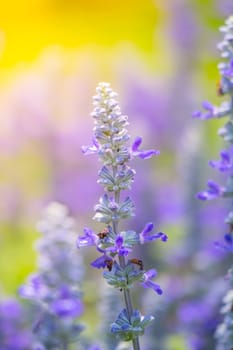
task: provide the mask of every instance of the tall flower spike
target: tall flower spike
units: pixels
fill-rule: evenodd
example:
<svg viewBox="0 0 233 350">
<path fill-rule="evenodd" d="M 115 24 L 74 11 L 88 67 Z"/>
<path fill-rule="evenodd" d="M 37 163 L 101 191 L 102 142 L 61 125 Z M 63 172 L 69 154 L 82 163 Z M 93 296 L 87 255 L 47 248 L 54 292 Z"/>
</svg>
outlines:
<svg viewBox="0 0 233 350">
<path fill-rule="evenodd" d="M 161 287 L 150 280 L 155 274 L 155 270 L 144 271 L 143 262 L 135 257 L 128 259 L 128 255 L 133 254 L 134 245 L 148 243 L 159 238 L 162 242 L 167 240 L 167 236 L 163 232 L 151 233 L 153 227 L 152 223 L 147 224 L 142 232 L 136 232 L 132 230 L 124 231 L 119 231 L 119 223 L 124 219 L 134 216 L 135 205 L 130 197 L 121 198 L 121 191 L 130 190 L 136 172 L 128 164 L 135 156 L 145 160 L 160 153 L 156 150 L 141 150 L 142 137 L 137 136 L 130 147 L 129 141 L 130 137 L 127 129 L 128 123 L 128 117 L 122 114 L 117 98 L 117 94 L 113 91 L 108 83 L 100 83 L 96 89 L 96 94 L 93 99 L 94 109 L 92 116 L 94 120 L 94 126 L 93 145 L 82 147 L 84 154 L 97 154 L 103 165 L 99 172 L 98 183 L 104 187 L 105 192 L 94 209 L 95 213 L 93 219 L 106 225 L 101 232 L 96 233 L 89 229 L 85 229 L 85 235 L 78 238 L 77 247 L 94 245 L 101 256 L 91 263 L 94 268 L 105 269 L 103 275 L 109 285 L 123 292 L 125 304 L 125 308 L 120 312 L 116 321 L 110 327 L 111 332 L 123 341 L 132 341 L 134 350 L 140 350 L 139 337 L 144 334 L 145 327 L 152 321 L 153 317 L 149 316 L 142 316 L 138 310 L 134 310 L 129 290 L 138 282 L 145 288 L 151 288 L 158 294 L 162 293 Z"/>
<path fill-rule="evenodd" d="M 81 299 L 81 294 L 79 285 L 82 279 L 83 273 L 83 264 L 81 256 L 73 249 L 74 233 L 74 221 L 69 215 L 66 207 L 58 203 L 51 203 L 45 211 L 42 219 L 38 225 L 38 230 L 43 234 L 42 238 L 38 241 L 36 246 L 39 254 L 38 259 L 38 270 L 37 274 L 31 275 L 26 283 L 20 288 L 19 292 L 20 296 L 29 300 L 35 307 L 35 316 L 33 328 L 33 332 L 35 336 L 35 341 L 39 342 L 35 349 L 49 349 L 53 350 L 57 349 L 66 350 L 71 342 L 79 342 L 79 335 L 83 328 L 78 322 L 78 318 L 83 312 L 84 308 Z"/>
<path fill-rule="evenodd" d="M 220 81 L 218 85 L 218 96 L 228 96 L 228 99 L 222 103 L 220 107 L 215 107 L 210 104 L 205 102 L 203 106 L 207 113 L 195 112 L 195 117 L 202 119 L 207 119 L 211 117 L 223 117 L 228 116 L 229 118 L 226 124 L 219 130 L 219 134 L 229 145 L 229 150 L 220 151 L 220 161 L 210 161 L 210 165 L 221 172 L 228 171 L 229 175 L 227 179 L 225 187 L 221 187 L 212 181 L 208 181 L 208 190 L 198 194 L 198 198 L 204 200 L 212 199 L 219 196 L 233 198 L 233 162 L 231 149 L 233 142 L 233 15 L 226 20 L 226 21 L 224 26 L 219 29 L 223 34 L 223 39 L 218 46 L 223 60 L 218 66 L 220 75 Z M 233 279 L 232 266 L 229 273 L 230 289 L 227 295 L 224 299 L 224 306 L 221 311 L 224 316 L 223 322 L 218 327 L 215 335 L 217 341 L 216 350 L 227 350 L 233 348 L 233 300 L 232 296 L 233 292 Z M 229 231 L 224 236 L 224 242 L 214 242 L 217 246 L 222 248 L 227 251 L 232 252 L 233 250 L 233 205 L 225 221 L 229 226 Z"/>
</svg>

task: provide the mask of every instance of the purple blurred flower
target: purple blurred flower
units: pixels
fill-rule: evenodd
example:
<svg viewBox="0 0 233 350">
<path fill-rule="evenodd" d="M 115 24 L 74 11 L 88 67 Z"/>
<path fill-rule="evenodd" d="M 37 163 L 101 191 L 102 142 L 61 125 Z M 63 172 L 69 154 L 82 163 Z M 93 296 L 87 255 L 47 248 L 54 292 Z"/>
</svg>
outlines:
<svg viewBox="0 0 233 350">
<path fill-rule="evenodd" d="M 136 137 L 133 143 L 131 148 L 131 152 L 132 156 L 137 157 L 137 156 L 141 158 L 142 159 L 148 159 L 155 155 L 159 155 L 161 153 L 157 150 L 148 150 L 140 151 L 139 148 L 142 142 L 142 138 L 138 136 L 139 137 Z"/>
<path fill-rule="evenodd" d="M 89 228 L 84 228 L 84 231 L 85 235 L 80 237 L 78 237 L 77 242 L 77 246 L 78 248 L 86 246 L 92 246 L 96 245 L 96 244 L 99 239 L 98 235 L 92 230 Z"/>
<path fill-rule="evenodd" d="M 212 168 L 217 168 L 219 171 L 224 172 L 232 169 L 233 168 L 233 164 L 231 156 L 229 152 L 224 150 L 220 152 L 220 160 L 216 161 L 209 161 L 210 166 L 214 167 Z"/>
<path fill-rule="evenodd" d="M 165 234 L 161 232 L 153 234 L 151 234 L 151 230 L 152 231 L 154 227 L 153 223 L 147 223 L 144 228 L 142 232 L 139 235 L 140 239 L 140 243 L 143 244 L 147 242 L 153 241 L 154 240 L 159 239 L 164 242 L 166 242 L 168 238 Z"/>
<path fill-rule="evenodd" d="M 83 153 L 86 155 L 98 153 L 100 146 L 96 138 L 93 138 L 93 145 L 91 146 L 82 146 L 82 148 L 81 148 Z"/>
<path fill-rule="evenodd" d="M 214 117 L 214 107 L 211 103 L 207 101 L 203 101 L 202 106 L 207 112 L 206 113 L 202 113 L 202 112 L 198 110 L 194 112 L 193 112 L 192 116 L 195 118 L 204 119 L 209 119 Z"/>
<path fill-rule="evenodd" d="M 181 303 L 180 307 L 178 311 L 178 319 L 181 324 L 182 330 L 187 332 L 186 336 L 192 350 L 201 350 L 212 349 L 213 347 L 214 340 L 212 336 L 213 335 L 219 321 L 220 316 L 218 311 L 219 301 L 220 296 L 222 293 L 222 287 L 219 291 L 217 287 L 214 292 L 210 291 L 205 298 L 192 299 Z"/>
<path fill-rule="evenodd" d="M 176 46 L 175 49 L 182 54 L 186 53 L 186 56 L 190 54 L 190 51 L 194 51 L 196 39 L 198 36 L 200 28 L 197 24 L 197 20 L 195 17 L 195 13 L 193 10 L 192 6 L 185 1 L 173 0 L 169 5 L 171 13 L 171 18 L 169 22 L 171 23 L 170 33 L 172 42 L 175 41 Z"/>
<path fill-rule="evenodd" d="M 92 346 L 87 349 L 90 350 L 101 350 L 101 348 L 100 347 L 96 345 L 92 345 Z"/>
<path fill-rule="evenodd" d="M 0 302 L 0 350 L 30 350 L 32 342 L 32 335 L 30 330 L 26 330 L 26 316 L 23 310 L 21 305 L 15 300 L 8 300 Z"/>
<path fill-rule="evenodd" d="M 225 250 L 233 252 L 233 238 L 231 234 L 230 233 L 226 233 L 224 236 L 224 243 L 217 241 L 215 242 L 215 246 L 219 248 L 221 248 Z"/>
<path fill-rule="evenodd" d="M 228 64 L 222 69 L 222 73 L 228 78 L 231 79 L 233 75 L 233 59 L 231 59 L 229 63 L 230 64 Z"/>
<path fill-rule="evenodd" d="M 197 194 L 197 198 L 201 200 L 211 200 L 218 197 L 222 196 L 222 195 L 224 191 L 224 187 L 222 187 L 215 183 L 214 181 L 210 180 L 208 182 L 208 189 L 205 191 L 200 192 Z"/>
<path fill-rule="evenodd" d="M 150 288 L 154 290 L 157 294 L 161 295 L 163 292 L 160 286 L 157 284 L 151 281 L 152 278 L 156 277 L 157 273 L 155 269 L 150 269 L 152 270 L 149 270 L 143 274 L 143 282 L 140 284 L 145 288 Z"/>
<path fill-rule="evenodd" d="M 211 102 L 205 101 L 202 104 L 202 106 L 205 111 L 204 113 L 199 110 L 197 110 L 192 113 L 192 117 L 195 118 L 201 119 L 202 120 L 206 120 L 212 118 L 220 118 L 228 115 L 229 113 L 230 115 L 231 105 L 228 101 L 224 101 L 220 106 L 215 106 L 210 103 Z"/>
<path fill-rule="evenodd" d="M 82 303 L 78 297 L 73 294 L 67 286 L 63 286 L 59 291 L 58 297 L 54 300 L 53 301 L 50 307 L 53 312 L 58 316 L 62 318 L 65 317 L 70 317 L 72 318 L 80 316 L 83 312 L 84 311 L 84 307 Z"/>
<path fill-rule="evenodd" d="M 233 12 L 233 5 L 232 0 L 215 0 L 215 4 L 217 12 L 221 14 L 223 17 L 228 16 L 232 14 Z"/>
<path fill-rule="evenodd" d="M 49 290 L 45 284 L 44 284 L 41 276 L 36 274 L 34 274 L 29 277 L 27 282 L 26 284 L 21 286 L 18 291 L 20 296 L 23 298 L 34 299 L 41 299 L 46 298 L 49 294 Z"/>
</svg>

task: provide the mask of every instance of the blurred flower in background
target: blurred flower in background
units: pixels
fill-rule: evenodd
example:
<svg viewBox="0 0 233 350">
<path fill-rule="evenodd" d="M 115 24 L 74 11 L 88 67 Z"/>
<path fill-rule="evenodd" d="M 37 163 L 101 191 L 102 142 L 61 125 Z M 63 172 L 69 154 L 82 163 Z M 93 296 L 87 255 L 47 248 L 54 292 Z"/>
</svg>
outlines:
<svg viewBox="0 0 233 350">
<path fill-rule="evenodd" d="M 26 319 L 26 312 L 22 306 L 16 300 L 11 298 L 12 299 L 1 300 L 0 305 L 0 345 L 1 349 L 8 350 L 12 349 L 17 350 L 27 350 L 31 349 L 32 340 L 32 336 L 27 324 Z"/>
</svg>

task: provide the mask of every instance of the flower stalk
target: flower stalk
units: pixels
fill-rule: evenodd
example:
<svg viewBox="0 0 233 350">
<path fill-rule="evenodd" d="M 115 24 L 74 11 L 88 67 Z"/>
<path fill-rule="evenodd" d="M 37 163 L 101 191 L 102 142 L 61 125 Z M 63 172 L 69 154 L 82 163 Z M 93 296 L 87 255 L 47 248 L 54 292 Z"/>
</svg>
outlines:
<svg viewBox="0 0 233 350">
<path fill-rule="evenodd" d="M 84 228 L 84 236 L 78 237 L 77 245 L 79 248 L 85 246 L 95 246 L 101 256 L 90 264 L 95 268 L 104 268 L 103 276 L 109 285 L 123 292 L 125 307 L 120 313 L 115 322 L 111 324 L 110 331 L 122 341 L 132 341 L 134 350 L 140 350 L 139 336 L 143 335 L 147 325 L 153 320 L 153 316 L 142 316 L 139 311 L 134 309 L 130 293 L 130 289 L 138 282 L 145 288 L 152 288 L 158 295 L 162 294 L 162 288 L 151 280 L 157 272 L 153 269 L 146 272 L 140 259 L 134 257 L 128 260 L 128 256 L 133 252 L 134 245 L 139 245 L 159 239 L 165 242 L 168 238 L 163 232 L 153 233 L 153 223 L 148 223 L 140 233 L 132 230 L 122 231 L 120 227 L 121 221 L 134 216 L 135 205 L 128 195 L 125 199 L 121 199 L 121 193 L 126 190 L 130 190 L 136 171 L 129 166 L 129 162 L 135 157 L 147 160 L 160 152 L 152 149 L 144 151 L 139 149 L 142 142 L 142 137 L 136 137 L 133 144 L 129 146 L 130 137 L 127 128 L 128 124 L 128 117 L 122 114 L 117 99 L 117 95 L 107 83 L 100 83 L 96 90 L 97 94 L 93 98 L 94 110 L 92 114 L 94 121 L 94 131 L 93 144 L 82 148 L 84 154 L 97 154 L 103 165 L 99 172 L 98 181 L 104 188 L 104 194 L 94 208 L 95 212 L 93 219 L 105 225 L 101 232 L 96 233 L 89 228 Z"/>
<path fill-rule="evenodd" d="M 38 224 L 38 229 L 43 236 L 37 241 L 38 259 L 38 269 L 37 273 L 30 276 L 25 284 L 20 287 L 19 292 L 20 296 L 30 301 L 35 310 L 33 314 L 34 321 L 33 330 L 35 344 L 35 350 L 44 349 L 56 350 L 54 349 L 68 350 L 72 342 L 77 343 L 81 346 L 80 334 L 85 327 L 77 321 L 85 309 L 81 299 L 82 294 L 80 289 L 80 285 L 83 275 L 83 264 L 82 257 L 74 249 L 73 245 L 75 226 L 75 222 L 68 214 L 67 208 L 61 204 L 57 203 L 51 203 L 44 212 L 42 218 Z"/>
<path fill-rule="evenodd" d="M 221 186 L 211 180 L 208 181 L 208 189 L 202 192 L 198 193 L 198 198 L 202 200 L 210 200 L 218 197 L 233 198 L 233 156 L 232 152 L 233 138 L 233 15 L 226 20 L 225 25 L 219 29 L 223 34 L 223 39 L 218 45 L 223 61 L 218 64 L 220 76 L 220 81 L 218 82 L 217 93 L 220 97 L 227 96 L 228 98 L 219 106 L 215 106 L 206 100 L 202 104 L 204 111 L 195 111 L 193 116 L 200 119 L 219 118 L 228 117 L 228 120 L 224 126 L 220 128 L 218 134 L 229 144 L 228 148 L 221 151 L 219 160 L 210 161 L 208 165 L 220 171 L 228 174 L 225 186 Z M 233 330 L 232 326 L 233 322 L 233 279 L 232 266 L 228 274 L 228 279 L 230 283 L 230 289 L 223 300 L 224 305 L 221 310 L 223 317 L 222 323 L 218 326 L 215 334 L 216 342 L 216 350 L 227 350 L 233 348 Z M 216 246 L 230 252 L 233 252 L 233 206 L 232 204 L 230 210 L 225 220 L 229 227 L 228 231 L 224 236 L 222 242 L 215 242 Z"/>
</svg>

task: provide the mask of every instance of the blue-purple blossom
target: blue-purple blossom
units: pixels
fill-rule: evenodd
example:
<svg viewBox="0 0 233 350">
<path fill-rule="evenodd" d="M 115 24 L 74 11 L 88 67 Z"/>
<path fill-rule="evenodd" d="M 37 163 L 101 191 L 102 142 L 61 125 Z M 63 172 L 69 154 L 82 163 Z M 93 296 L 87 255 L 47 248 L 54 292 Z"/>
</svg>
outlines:
<svg viewBox="0 0 233 350">
<path fill-rule="evenodd" d="M 215 246 L 222 249 L 233 252 L 233 238 L 231 233 L 226 233 L 224 236 L 224 243 L 217 241 L 215 242 Z"/>
<path fill-rule="evenodd" d="M 82 146 L 82 152 L 86 155 L 98 153 L 99 149 L 99 144 L 96 138 L 93 138 L 93 145 L 91 146 Z"/>
<path fill-rule="evenodd" d="M 154 149 L 148 150 L 139 150 L 139 148 L 142 142 L 142 138 L 138 136 L 139 137 L 136 137 L 132 145 L 131 152 L 132 156 L 136 157 L 140 157 L 142 159 L 148 159 L 155 155 L 159 155 L 160 153 L 160 151 L 158 150 L 152 150 Z"/>
<path fill-rule="evenodd" d="M 58 292 L 56 299 L 52 301 L 51 306 L 51 310 L 58 316 L 62 318 L 69 318 L 69 317 L 73 318 L 78 317 L 83 313 L 84 309 L 83 303 L 80 300 L 67 286 L 62 286 Z"/>
<path fill-rule="evenodd" d="M 202 112 L 198 110 L 192 113 L 193 117 L 202 119 L 206 119 L 213 118 L 214 116 L 214 107 L 211 103 L 207 101 L 203 101 L 202 105 L 203 109 L 207 112 L 203 113 Z"/>
<path fill-rule="evenodd" d="M 220 66 L 220 68 L 222 67 L 221 71 L 223 75 L 225 75 L 228 79 L 229 77 L 229 79 L 233 77 L 233 59 L 231 59 L 229 63 L 230 64 L 224 64 Z"/>
<path fill-rule="evenodd" d="M 208 184 L 208 189 L 205 191 L 200 192 L 197 194 L 197 198 L 201 200 L 211 200 L 218 197 L 222 196 L 224 191 L 224 188 L 218 185 L 218 184 L 211 180 L 209 180 L 207 184 Z"/>
<path fill-rule="evenodd" d="M 231 104 L 225 101 L 219 106 L 215 106 L 210 103 L 211 102 L 205 101 L 202 104 L 202 106 L 204 110 L 204 112 L 197 110 L 192 113 L 193 118 L 197 118 L 203 120 L 205 120 L 213 118 L 220 118 L 229 115 L 231 110 Z"/>
<path fill-rule="evenodd" d="M 18 291 L 20 296 L 24 298 L 31 299 L 33 299 L 32 300 L 36 298 L 39 300 L 41 300 L 48 297 L 50 292 L 49 288 L 45 285 L 41 276 L 37 274 L 34 274 L 28 277 L 27 283 L 21 286 Z"/>
<path fill-rule="evenodd" d="M 164 242 L 166 242 L 168 238 L 167 235 L 161 232 L 152 234 L 151 231 L 152 231 L 154 227 L 153 223 L 147 223 L 144 228 L 142 232 L 139 234 L 140 242 L 141 244 L 145 244 L 144 243 L 159 239 Z"/>
<path fill-rule="evenodd" d="M 215 291 L 212 290 L 212 287 L 206 290 L 206 294 L 203 298 L 200 295 L 198 299 L 193 299 L 183 300 L 178 311 L 178 318 L 182 326 L 180 330 L 182 332 L 187 331 L 187 342 L 191 350 L 199 350 L 214 349 L 214 342 L 213 335 L 216 329 L 218 323 L 220 319 L 218 310 L 220 299 L 223 289 L 218 287 L 215 280 Z"/>
<path fill-rule="evenodd" d="M 113 262 L 113 259 L 104 252 L 104 254 L 103 255 L 99 257 L 91 263 L 91 265 L 92 267 L 100 269 L 100 268 L 104 268 L 109 266 L 109 263 Z"/>
<path fill-rule="evenodd" d="M 157 294 L 161 295 L 163 292 L 160 286 L 157 284 L 151 281 L 151 279 L 155 278 L 157 275 L 157 273 L 155 269 L 151 269 L 149 270 L 143 274 L 143 282 L 140 284 L 145 288 L 150 288 L 154 290 Z"/>
<path fill-rule="evenodd" d="M 95 233 L 94 231 L 89 228 L 84 228 L 83 230 L 85 234 L 86 235 L 78 237 L 77 242 L 77 247 L 79 248 L 85 246 L 95 246 L 99 238 Z"/>
<path fill-rule="evenodd" d="M 124 241 L 123 237 L 119 234 L 118 234 L 115 239 L 115 245 L 108 248 L 106 248 L 106 251 L 113 253 L 113 254 L 117 254 L 121 256 L 127 256 L 132 249 L 124 246 Z"/>
<path fill-rule="evenodd" d="M 224 150 L 220 152 L 220 160 L 214 161 L 209 161 L 210 166 L 217 169 L 222 172 L 228 171 L 233 169 L 233 162 L 231 156 L 229 152 L 225 150 Z"/>
<path fill-rule="evenodd" d="M 26 313 L 22 305 L 19 304 L 19 302 L 13 299 L 9 299 L 0 301 L 0 350 L 30 350 L 33 348 L 31 347 L 33 338 L 29 328 L 29 325 L 27 324 Z"/>
</svg>

